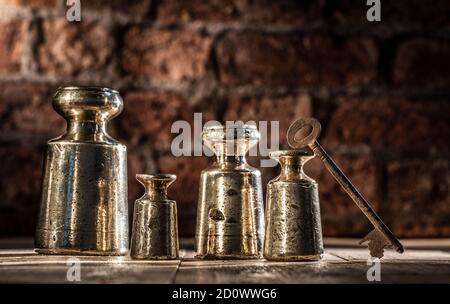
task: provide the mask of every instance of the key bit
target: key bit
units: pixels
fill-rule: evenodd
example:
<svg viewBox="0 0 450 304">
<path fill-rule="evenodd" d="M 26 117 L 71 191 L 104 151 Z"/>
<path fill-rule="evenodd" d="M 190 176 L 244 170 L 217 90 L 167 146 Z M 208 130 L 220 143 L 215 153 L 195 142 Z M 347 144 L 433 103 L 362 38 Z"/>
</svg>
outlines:
<svg viewBox="0 0 450 304">
<path fill-rule="evenodd" d="M 384 254 L 384 248 L 386 247 L 390 247 L 391 245 L 388 240 L 384 237 L 385 236 L 376 229 L 373 229 L 370 233 L 365 236 L 359 243 L 361 245 L 367 242 L 370 253 L 372 257 L 382 258 Z"/>
<path fill-rule="evenodd" d="M 315 155 L 319 157 L 326 167 L 344 190 L 350 197 L 373 225 L 376 228 L 366 236 L 359 244 L 368 242 L 370 253 L 373 257 L 383 257 L 383 247 L 392 246 L 398 253 L 403 253 L 404 249 L 400 242 L 383 222 L 367 201 L 355 187 L 321 146 L 317 140 L 321 130 L 321 125 L 315 118 L 302 118 L 292 123 L 287 132 L 287 140 L 290 147 L 294 149 L 300 149 L 306 147 L 312 149 Z M 300 130 L 307 130 L 307 135 L 299 139 L 295 137 Z"/>
</svg>

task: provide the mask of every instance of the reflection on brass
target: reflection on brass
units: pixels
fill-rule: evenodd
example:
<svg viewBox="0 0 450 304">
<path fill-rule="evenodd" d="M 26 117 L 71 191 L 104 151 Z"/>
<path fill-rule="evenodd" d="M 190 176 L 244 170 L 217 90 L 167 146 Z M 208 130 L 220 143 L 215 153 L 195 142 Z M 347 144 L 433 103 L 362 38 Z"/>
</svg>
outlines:
<svg viewBox="0 0 450 304">
<path fill-rule="evenodd" d="M 106 131 L 108 121 L 119 114 L 123 108 L 123 102 L 118 92 L 111 89 L 92 87 L 65 87 L 58 90 L 53 99 L 53 108 L 67 120 L 67 130 L 65 134 L 47 143 L 43 176 L 41 204 L 36 233 L 35 248 L 37 252 L 49 254 L 124 255 L 128 252 L 128 224 L 126 147 L 109 136 Z"/>
<path fill-rule="evenodd" d="M 197 257 L 215 259 L 247 259 L 258 258 L 262 257 L 263 229 L 263 198 L 260 171 L 248 165 L 245 158 L 247 152 L 259 139 L 259 133 L 255 126 L 249 125 L 235 125 L 226 127 L 220 126 L 210 126 L 205 128 L 202 134 L 203 141 L 217 156 L 215 163 L 201 174 L 197 215 L 196 238 L 195 242 Z"/>
<path fill-rule="evenodd" d="M 135 259 L 177 259 L 179 255 L 177 212 L 176 202 L 167 198 L 167 187 L 175 181 L 176 176 L 171 174 L 161 174 L 151 175 L 139 174 L 135 177 L 145 188 L 145 194 L 135 202 L 134 211 L 131 245 L 131 257 Z"/>
<path fill-rule="evenodd" d="M 325 151 L 317 140 L 321 129 L 320 123 L 315 118 L 305 118 L 295 121 L 290 127 L 287 134 L 287 139 L 290 146 L 295 149 L 300 149 L 307 146 L 313 150 L 315 155 L 319 157 L 326 167 L 341 186 L 352 199 L 373 225 L 376 230 L 371 232 L 363 239 L 361 243 L 368 241 L 368 246 L 373 257 L 381 258 L 383 255 L 383 247 L 391 246 L 398 252 L 402 254 L 404 250 L 402 245 L 380 218 L 372 208 L 365 198 L 360 193 Z M 308 135 L 298 140 L 295 135 L 300 131 L 305 129 L 309 131 Z"/>
<path fill-rule="evenodd" d="M 315 155 L 308 149 L 301 150 L 288 150 L 271 152 L 270 157 L 278 161 L 282 167 L 280 175 L 268 183 L 266 198 L 266 227 L 264 247 L 264 256 L 267 260 L 292 261 L 318 260 L 322 258 L 323 247 L 318 190 L 318 186 L 316 182 L 305 174 L 302 166 Z"/>
</svg>

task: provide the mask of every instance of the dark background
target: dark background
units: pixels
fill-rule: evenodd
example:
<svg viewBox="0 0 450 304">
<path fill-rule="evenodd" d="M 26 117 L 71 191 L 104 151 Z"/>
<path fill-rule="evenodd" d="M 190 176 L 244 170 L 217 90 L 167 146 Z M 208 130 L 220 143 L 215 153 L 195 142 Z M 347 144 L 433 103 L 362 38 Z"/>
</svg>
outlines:
<svg viewBox="0 0 450 304">
<path fill-rule="evenodd" d="M 382 0 L 382 22 L 367 22 L 365 0 L 282 1 L 206 0 L 182 1 L 82 1 L 82 22 L 70 24 L 65 18 L 65 1 L 49 0 L 0 0 L 0 236 L 33 236 L 39 203 L 41 173 L 45 141 L 64 132 L 66 122 L 51 109 L 51 96 L 59 85 L 102 85 L 119 89 L 125 101 L 125 111 L 110 124 L 110 133 L 128 146 L 129 206 L 143 192 L 134 177 L 136 173 L 171 172 L 179 177 L 169 193 L 178 202 L 180 235 L 192 235 L 194 230 L 198 181 L 201 170 L 209 164 L 205 157 L 173 157 L 170 152 L 170 125 L 181 118 L 192 122 L 194 112 L 203 112 L 203 120 L 280 120 L 281 139 L 292 120 L 302 116 L 315 116 L 321 120 L 323 127 L 321 142 L 364 195 L 369 199 L 395 233 L 401 237 L 450 237 L 449 153 L 450 115 L 450 1 Z M 361 236 L 369 231 L 369 226 L 362 215 L 319 162 L 315 160 L 310 162 L 307 173 L 319 182 L 323 227 L 325 236 Z M 264 184 L 276 175 L 278 168 L 263 169 Z"/>
</svg>

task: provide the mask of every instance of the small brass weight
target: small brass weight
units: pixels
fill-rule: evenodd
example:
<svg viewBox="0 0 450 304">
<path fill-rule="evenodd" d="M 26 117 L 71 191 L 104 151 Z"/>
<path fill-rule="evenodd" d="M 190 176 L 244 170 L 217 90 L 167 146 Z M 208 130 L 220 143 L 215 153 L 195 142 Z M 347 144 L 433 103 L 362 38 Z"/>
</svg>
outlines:
<svg viewBox="0 0 450 304">
<path fill-rule="evenodd" d="M 308 147 L 318 156 L 332 175 L 365 215 L 375 228 L 375 229 L 360 241 L 360 244 L 367 242 L 371 256 L 381 258 L 385 247 L 392 246 L 398 252 L 402 254 L 404 250 L 402 245 L 380 218 L 359 191 L 355 187 L 321 146 L 317 140 L 321 129 L 320 123 L 315 118 L 303 118 L 294 122 L 289 128 L 287 134 L 288 143 L 292 148 L 297 149 Z M 298 140 L 295 135 L 301 130 L 309 131 L 308 135 Z"/>
<path fill-rule="evenodd" d="M 130 254 L 133 259 L 147 259 L 151 260 L 168 259 L 177 259 L 179 255 L 177 212 L 176 202 L 167 198 L 167 188 L 175 181 L 176 176 L 172 174 L 157 174 L 153 175 L 139 174 L 135 177 L 145 188 L 145 194 L 135 202 L 134 211 Z"/>
</svg>

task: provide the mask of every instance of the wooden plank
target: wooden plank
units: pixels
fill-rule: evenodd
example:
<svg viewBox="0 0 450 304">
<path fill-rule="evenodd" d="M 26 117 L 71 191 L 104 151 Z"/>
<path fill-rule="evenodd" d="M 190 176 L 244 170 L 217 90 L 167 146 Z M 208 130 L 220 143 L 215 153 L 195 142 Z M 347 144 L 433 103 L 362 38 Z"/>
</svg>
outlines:
<svg viewBox="0 0 450 304">
<path fill-rule="evenodd" d="M 367 280 L 367 272 L 373 264 L 367 264 L 368 250 L 364 249 L 336 249 L 328 250 L 321 262 L 271 262 L 262 260 L 212 261 L 197 260 L 193 259 L 194 255 L 192 251 L 187 253 L 179 268 L 175 282 L 180 283 L 310 283 L 372 283 Z M 398 260 L 395 252 L 387 253 L 387 262 L 383 259 L 380 265 L 381 275 L 381 282 L 388 283 L 450 283 L 450 265 L 447 254 L 443 252 L 410 250 L 409 254 L 404 256 L 404 260 Z M 394 259 L 395 263 L 389 262 Z"/>
<path fill-rule="evenodd" d="M 51 256 L 35 254 L 32 251 L 10 254 L 15 252 L 7 251 L 0 251 L 0 283 L 72 283 L 67 280 L 67 274 L 72 264 L 73 258 L 77 258 L 80 264 L 81 283 L 172 283 L 181 260 L 163 261 L 153 261 L 133 260 L 129 257 L 103 257 L 97 256 L 93 257 L 79 256 Z"/>
<path fill-rule="evenodd" d="M 424 250 L 410 249 L 406 248 L 404 253 L 400 254 L 392 250 L 385 250 L 384 255 L 381 261 L 388 262 L 403 262 L 410 261 L 412 262 L 417 261 L 442 262 L 446 263 L 450 262 L 450 252 L 443 251 L 437 250 Z M 332 248 L 327 250 L 329 253 L 342 258 L 349 261 L 366 261 L 370 258 L 370 254 L 368 249 L 363 248 L 359 249 L 353 248 Z"/>
<path fill-rule="evenodd" d="M 400 239 L 401 243 L 403 244 L 405 248 L 418 249 L 435 249 L 450 250 L 450 239 L 446 238 L 435 239 L 434 237 L 429 239 Z M 361 239 L 351 238 L 344 238 L 328 237 L 324 237 L 324 244 L 326 248 L 337 247 L 344 248 L 360 248 L 364 246 L 358 244 Z"/>
<path fill-rule="evenodd" d="M 366 277 L 367 271 L 373 264 L 366 264 L 370 252 L 365 248 L 355 248 L 348 245 L 344 248 L 339 247 L 336 239 L 335 246 L 327 248 L 323 259 L 318 262 L 273 262 L 262 260 L 234 260 L 229 261 L 207 260 L 196 260 L 193 250 L 180 250 L 181 261 L 147 261 L 133 260 L 128 257 L 98 257 L 78 256 L 81 267 L 81 283 L 240 283 L 369 283 Z M 450 251 L 446 250 L 445 242 L 438 245 L 441 250 L 432 250 L 431 242 L 422 243 L 418 242 L 407 246 L 424 246 L 422 250 L 407 248 L 403 255 L 386 249 L 381 266 L 381 283 L 450 283 Z M 72 283 L 67 281 L 67 272 L 70 266 L 66 264 L 71 256 L 52 256 L 35 254 L 31 249 L 8 249 L 0 251 L 0 283 Z"/>
<path fill-rule="evenodd" d="M 176 276 L 175 283 L 198 283 L 202 284 L 209 283 L 224 284 L 229 283 L 233 284 L 254 283 L 299 283 L 303 284 L 316 283 L 372 283 L 367 280 L 367 271 L 374 265 L 358 262 L 336 263 L 321 262 L 313 263 L 275 263 L 262 261 L 258 262 L 240 261 L 183 261 Z M 422 263 L 380 263 L 380 269 L 381 283 L 450 283 L 450 264 Z"/>
<path fill-rule="evenodd" d="M 344 260 L 338 257 L 325 253 L 323 259 L 318 262 L 278 262 L 262 260 L 198 260 L 194 258 L 195 253 L 190 250 L 182 261 L 177 274 L 175 282 L 178 283 L 316 283 L 318 277 L 310 274 L 319 274 L 320 282 L 337 282 L 332 270 L 329 276 L 325 277 L 323 275 L 329 270 L 335 267 L 346 268 L 362 268 L 358 265 L 346 265 Z"/>
</svg>

